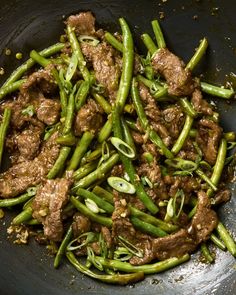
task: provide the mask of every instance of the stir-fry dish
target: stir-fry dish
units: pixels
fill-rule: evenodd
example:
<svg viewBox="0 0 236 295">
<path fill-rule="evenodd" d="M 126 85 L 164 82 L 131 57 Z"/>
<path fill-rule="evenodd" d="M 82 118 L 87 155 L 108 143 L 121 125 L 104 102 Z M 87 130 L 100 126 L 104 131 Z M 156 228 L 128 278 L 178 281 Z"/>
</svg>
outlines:
<svg viewBox="0 0 236 295">
<path fill-rule="evenodd" d="M 124 18 L 119 19 L 121 31 L 114 34 L 95 27 L 95 18 L 91 12 L 82 12 L 68 17 L 65 22 L 65 34 L 61 36 L 60 42 L 39 52 L 32 50 L 29 59 L 13 72 L 0 89 L 0 112 L 1 116 L 0 137 L 0 158 L 2 163 L 9 162 L 8 167 L 3 166 L 0 176 L 0 210 L 15 207 L 18 211 L 8 230 L 9 234 L 16 233 L 17 243 L 27 243 L 29 235 L 54 250 L 55 258 L 54 263 L 55 269 L 67 258 L 76 269 L 89 276 L 107 283 L 126 284 L 142 280 L 146 274 L 159 273 L 189 260 L 191 254 L 200 249 L 206 262 L 214 262 L 214 245 L 236 256 L 236 245 L 231 234 L 217 217 L 216 209 L 218 205 L 230 199 L 230 192 L 225 183 L 234 165 L 234 157 L 232 151 L 235 146 L 235 132 L 224 132 L 219 123 L 219 115 L 214 106 L 203 97 L 210 96 L 228 99 L 234 95 L 234 90 L 209 84 L 194 76 L 194 70 L 207 48 L 207 39 L 203 39 L 187 65 L 167 48 L 158 20 L 151 22 L 156 41 L 145 33 L 141 36 L 148 53 L 144 55 L 138 53 L 129 27 Z"/>
</svg>

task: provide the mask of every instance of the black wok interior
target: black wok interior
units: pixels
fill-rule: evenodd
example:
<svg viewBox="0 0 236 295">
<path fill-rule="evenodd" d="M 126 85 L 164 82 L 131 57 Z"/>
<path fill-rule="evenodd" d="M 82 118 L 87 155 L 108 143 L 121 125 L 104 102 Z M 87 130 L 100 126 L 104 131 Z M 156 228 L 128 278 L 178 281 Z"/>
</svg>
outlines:
<svg viewBox="0 0 236 295">
<path fill-rule="evenodd" d="M 144 51 L 142 43 L 139 37 L 142 32 L 152 32 L 150 23 L 152 19 L 159 17 L 159 12 L 164 12 L 165 16 L 161 23 L 168 46 L 186 61 L 191 57 L 201 38 L 206 36 L 210 44 L 207 54 L 196 73 L 204 73 L 204 79 L 211 82 L 225 84 L 227 73 L 236 72 L 236 32 L 235 1 L 231 0 L 218 1 L 208 0 L 191 1 L 171 0 L 166 1 L 156 0 L 96 0 L 37 0 L 0 0 L 0 67 L 4 68 L 6 73 L 0 79 L 0 85 L 6 78 L 22 61 L 16 61 L 15 52 L 22 52 L 24 61 L 32 49 L 40 50 L 56 42 L 63 31 L 63 19 L 70 14 L 83 10 L 91 10 L 96 16 L 98 25 L 114 32 L 119 29 L 117 20 L 121 16 L 125 17 L 133 31 L 137 47 Z M 160 294 L 216 294 L 235 294 L 236 286 L 236 263 L 234 258 L 228 253 L 216 250 L 216 261 L 213 265 L 204 264 L 199 261 L 199 253 L 193 255 L 191 261 L 173 270 L 168 271 L 162 274 L 147 276 L 145 280 L 134 285 L 124 287 L 107 285 L 88 278 L 78 273 L 66 262 L 56 271 L 53 267 L 53 257 L 49 255 L 45 248 L 32 242 L 30 246 L 17 246 L 7 240 L 6 228 L 15 212 L 10 212 L 8 217 L 0 222 L 0 295 L 38 295 L 113 294 Z M 236 102 L 229 103 L 215 99 L 225 130 L 236 130 Z M 235 215 L 236 205 L 236 197 L 234 191 L 234 185 L 232 185 L 233 193 L 231 201 L 220 209 L 219 215 L 221 219 L 235 235 L 236 221 Z M 14 54 L 5 57 L 4 48 L 10 48 Z"/>
</svg>

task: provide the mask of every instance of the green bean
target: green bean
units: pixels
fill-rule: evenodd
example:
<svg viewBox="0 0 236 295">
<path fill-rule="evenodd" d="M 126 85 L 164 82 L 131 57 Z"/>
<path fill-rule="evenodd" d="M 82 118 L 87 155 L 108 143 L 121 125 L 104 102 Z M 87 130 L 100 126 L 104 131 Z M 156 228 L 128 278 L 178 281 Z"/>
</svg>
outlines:
<svg viewBox="0 0 236 295">
<path fill-rule="evenodd" d="M 63 131 L 63 135 L 66 135 L 71 133 L 72 126 L 74 117 L 75 106 L 75 102 L 74 93 L 72 92 L 69 96 L 68 105 L 67 105 L 65 121 Z"/>
<path fill-rule="evenodd" d="M 60 144 L 60 145 L 73 146 L 76 144 L 76 137 L 71 134 L 65 134 L 67 135 L 63 135 L 57 138 L 56 141 L 56 142 Z"/>
<path fill-rule="evenodd" d="M 54 260 L 54 268 L 58 268 L 58 267 L 60 264 L 62 258 L 66 251 L 66 248 L 70 241 L 72 237 L 73 232 L 72 227 L 73 226 L 70 226 L 65 235 L 63 239 L 57 252 L 56 256 Z"/>
<path fill-rule="evenodd" d="M 71 203 L 75 206 L 76 209 L 89 218 L 93 221 L 108 227 L 110 228 L 112 225 L 112 220 L 111 218 L 99 215 L 93 212 L 89 209 L 77 199 L 73 196 L 71 196 L 70 199 Z"/>
<path fill-rule="evenodd" d="M 226 251 L 226 247 L 224 243 L 216 236 L 212 233 L 210 237 L 211 241 L 219 248 L 224 251 L 225 249 Z"/>
<path fill-rule="evenodd" d="M 135 143 L 134 144 L 133 138 L 131 134 L 128 126 L 123 117 L 121 117 L 121 122 L 124 139 L 124 143 L 125 142 L 130 146 L 136 156 L 137 153 Z"/>
<path fill-rule="evenodd" d="M 89 173 L 93 171 L 97 168 L 98 162 L 96 161 L 92 162 L 87 163 L 76 170 L 73 174 L 73 178 L 76 182 L 77 181 L 88 175 Z"/>
<path fill-rule="evenodd" d="M 49 65 L 50 63 L 50 61 L 39 54 L 37 51 L 33 50 L 30 53 L 30 57 L 36 62 L 43 67 L 45 67 Z"/>
<path fill-rule="evenodd" d="M 234 90 L 232 89 L 228 89 L 212 85 L 205 82 L 201 82 L 201 90 L 204 92 L 213 96 L 215 96 L 227 99 L 231 98 L 234 94 Z"/>
<path fill-rule="evenodd" d="M 31 198 L 32 196 L 27 193 L 24 194 L 19 196 L 15 198 L 0 200 L 0 208 L 3 207 L 10 207 L 21 204 L 25 202 Z"/>
<path fill-rule="evenodd" d="M 190 117 L 195 118 L 197 116 L 197 112 L 194 109 L 192 105 L 186 97 L 184 98 L 180 98 L 179 101 L 181 106 L 186 114 L 188 114 Z"/>
<path fill-rule="evenodd" d="M 113 194 L 111 193 L 99 186 L 95 186 L 93 189 L 93 193 L 106 200 L 107 201 L 112 204 L 114 203 L 113 200 Z"/>
<path fill-rule="evenodd" d="M 191 219 L 195 214 L 197 209 L 197 205 L 196 204 L 188 214 L 188 218 Z"/>
<path fill-rule="evenodd" d="M 134 130 L 135 131 L 139 131 L 136 125 L 136 123 L 133 119 L 129 118 L 125 118 L 125 120 L 130 129 Z"/>
<path fill-rule="evenodd" d="M 65 146 L 60 149 L 60 152 L 58 157 L 56 161 L 53 166 L 48 173 L 47 176 L 48 179 L 52 179 L 56 177 L 61 170 L 62 169 L 63 169 L 65 163 L 70 153 L 71 149 L 70 147 Z"/>
<path fill-rule="evenodd" d="M 151 224 L 143 221 L 135 217 L 132 217 L 131 215 L 130 220 L 131 222 L 134 226 L 136 228 L 142 232 L 143 232 L 155 237 L 162 237 L 167 236 L 167 233 L 158 227 Z"/>
<path fill-rule="evenodd" d="M 101 130 L 99 131 L 97 139 L 99 143 L 103 143 L 105 141 L 109 138 L 112 131 L 113 122 L 112 121 L 112 116 L 109 116 L 106 122 L 103 126 Z"/>
<path fill-rule="evenodd" d="M 86 152 L 88 148 L 94 137 L 94 136 L 91 132 L 87 131 L 85 132 L 84 132 L 80 140 L 77 145 L 70 161 L 68 165 L 67 170 L 76 170 L 80 163 L 82 158 Z"/>
<path fill-rule="evenodd" d="M 147 162 L 149 164 L 153 163 L 154 159 L 153 155 L 149 152 L 145 152 L 144 151 L 143 156 Z"/>
<path fill-rule="evenodd" d="M 0 100 L 1 100 L 7 95 L 17 90 L 23 85 L 26 80 L 24 79 L 20 80 L 19 80 L 15 82 L 10 83 L 10 84 L 3 87 L 1 87 L 0 92 Z"/>
<path fill-rule="evenodd" d="M 78 67 L 85 81 L 89 81 L 90 79 L 90 74 L 86 66 L 86 62 L 84 58 L 83 54 L 81 50 L 80 45 L 76 37 L 74 30 L 68 24 L 67 29 L 67 33 L 70 44 L 73 51 L 77 57 L 78 59 Z"/>
<path fill-rule="evenodd" d="M 194 120 L 192 117 L 187 114 L 186 117 L 184 126 L 177 140 L 170 151 L 174 154 L 178 154 L 178 153 L 182 148 L 188 136 Z"/>
<path fill-rule="evenodd" d="M 86 190 L 81 188 L 80 188 L 76 191 L 76 195 L 77 195 L 86 199 L 90 199 L 96 203 L 98 207 L 102 209 L 108 213 L 112 214 L 114 210 L 114 206 L 112 205 L 108 202 L 104 200 L 92 192 Z"/>
<path fill-rule="evenodd" d="M 78 262 L 74 255 L 71 251 L 67 251 L 66 255 L 68 259 L 75 268 L 79 271 L 88 276 L 106 283 L 116 284 L 121 285 L 126 285 L 130 283 L 134 283 L 136 282 L 144 279 L 144 274 L 143 272 L 139 272 L 130 274 L 108 274 L 104 275 L 95 273 L 90 270 L 90 269 Z"/>
<path fill-rule="evenodd" d="M 12 220 L 12 224 L 15 225 L 19 225 L 31 219 L 32 218 L 32 214 L 33 210 L 32 210 L 31 206 L 29 206 L 20 213 Z"/>
<path fill-rule="evenodd" d="M 166 46 L 166 45 L 163 35 L 162 31 L 159 24 L 158 20 L 153 20 L 151 24 L 152 24 L 153 31 L 155 35 L 156 40 L 159 48 L 165 48 Z"/>
<path fill-rule="evenodd" d="M 168 158 L 173 158 L 173 155 L 168 149 L 162 140 L 154 130 L 152 130 L 150 126 L 146 115 L 138 92 L 137 83 L 135 78 L 133 78 L 131 90 L 132 99 L 142 128 L 146 131 L 149 136 L 150 140 L 155 144 L 157 145 L 163 155 L 164 155 Z"/>
<path fill-rule="evenodd" d="M 168 94 L 168 92 L 167 87 L 163 87 L 161 84 L 156 81 L 152 81 L 146 78 L 139 74 L 137 76 L 137 80 L 142 83 L 151 90 L 151 94 L 154 98 L 158 100 L 164 96 Z M 152 87 L 155 86 L 156 89 L 154 93 Z"/>
<path fill-rule="evenodd" d="M 144 32 L 141 37 L 146 47 L 152 56 L 158 49 L 157 46 L 155 44 L 149 34 L 145 33 Z"/>
<path fill-rule="evenodd" d="M 217 191 L 217 187 L 216 186 L 207 176 L 202 170 L 198 168 L 198 169 L 195 170 L 195 173 L 200 177 L 209 185 L 212 190 Z"/>
<path fill-rule="evenodd" d="M 188 63 L 186 67 L 186 69 L 193 71 L 194 69 L 200 61 L 205 53 L 208 46 L 208 42 L 206 38 L 203 38 L 200 42 L 200 44 L 195 53 L 191 59 Z"/>
<path fill-rule="evenodd" d="M 107 32 L 106 32 L 104 36 L 107 42 L 111 44 L 114 48 L 121 52 L 123 52 L 123 44 L 114 37 L 111 33 Z"/>
<path fill-rule="evenodd" d="M 24 224 L 31 225 L 39 225 L 42 223 L 40 222 L 36 219 L 31 219 L 29 220 L 24 222 Z"/>
<path fill-rule="evenodd" d="M 220 143 L 217 156 L 216 162 L 214 166 L 213 171 L 211 178 L 211 182 L 216 186 L 217 186 L 220 180 L 224 166 L 227 150 L 227 141 L 223 138 Z M 210 188 L 207 192 L 208 196 L 211 196 L 213 192 Z"/>
<path fill-rule="evenodd" d="M 5 140 L 10 123 L 11 117 L 11 109 L 5 107 L 2 120 L 0 127 L 0 167 L 2 162 L 2 158 L 5 142 Z"/>
<path fill-rule="evenodd" d="M 132 216 L 139 218 L 139 219 L 144 221 L 146 223 L 152 224 L 166 232 L 169 233 L 175 232 L 178 228 L 178 227 L 179 226 L 168 223 L 149 214 L 143 212 L 139 210 L 134 207 L 129 205 L 129 207 L 131 215 Z"/>
<path fill-rule="evenodd" d="M 78 90 L 75 96 L 75 99 L 76 111 L 79 111 L 82 106 L 84 105 L 87 98 L 88 92 L 89 94 L 90 85 L 89 81 L 82 81 L 81 85 L 80 85 Z"/>
<path fill-rule="evenodd" d="M 157 262 L 153 264 L 147 264 L 135 266 L 127 262 L 122 262 L 118 260 L 113 260 L 104 258 L 99 256 L 95 256 L 95 259 L 99 262 L 104 266 L 112 269 L 121 271 L 126 272 L 143 272 L 146 274 L 153 274 L 163 272 L 189 260 L 190 257 L 189 254 L 186 254 L 182 256 L 177 258 L 178 257 L 174 257 L 161 261 Z"/>
<path fill-rule="evenodd" d="M 92 162 L 99 159 L 101 157 L 102 153 L 102 145 L 99 145 L 95 150 L 91 152 L 89 150 L 88 154 L 87 154 L 83 157 L 81 161 L 81 165 L 85 165 L 87 163 Z"/>
<path fill-rule="evenodd" d="M 189 132 L 189 136 L 192 138 L 196 138 L 197 133 L 197 129 L 191 128 Z"/>
<path fill-rule="evenodd" d="M 2 86 L 0 89 L 0 94 L 3 87 L 9 86 L 16 81 L 22 77 L 25 72 L 31 68 L 35 63 L 35 61 L 31 58 L 30 58 L 15 70 L 6 81 Z M 39 54 L 43 56 L 43 57 L 47 57 L 56 53 L 60 51 L 64 46 L 65 45 L 61 43 L 57 43 L 39 52 Z"/>
<path fill-rule="evenodd" d="M 230 253 L 235 257 L 236 257 L 236 244 L 234 240 L 231 236 L 230 234 L 225 227 L 221 222 L 219 222 L 216 228 L 216 230 L 222 240 Z"/>
<path fill-rule="evenodd" d="M 97 169 L 75 183 L 74 189 L 79 188 L 87 188 L 92 184 L 98 180 L 104 178 L 105 174 L 110 171 L 113 167 L 119 160 L 119 156 L 116 152 L 116 154 L 113 154 L 107 161 L 102 163 Z"/>
<path fill-rule="evenodd" d="M 133 72 L 134 56 L 134 48 L 132 35 L 128 26 L 126 22 L 123 18 L 120 18 L 119 20 L 122 31 L 123 39 L 123 43 L 124 51 L 123 49 L 122 68 L 122 72 L 119 85 L 118 94 L 117 92 L 116 106 L 119 113 L 122 113 L 127 98 L 129 93 L 132 77 Z"/>
<path fill-rule="evenodd" d="M 206 244 L 207 243 L 202 243 L 201 246 L 201 251 L 206 260 L 210 263 L 213 263 L 214 259 L 211 254 Z"/>
<path fill-rule="evenodd" d="M 93 92 L 93 96 L 96 101 L 102 108 L 105 112 L 105 113 L 110 114 L 111 112 L 111 108 L 112 110 L 110 103 L 101 95 L 97 93 Z"/>
</svg>

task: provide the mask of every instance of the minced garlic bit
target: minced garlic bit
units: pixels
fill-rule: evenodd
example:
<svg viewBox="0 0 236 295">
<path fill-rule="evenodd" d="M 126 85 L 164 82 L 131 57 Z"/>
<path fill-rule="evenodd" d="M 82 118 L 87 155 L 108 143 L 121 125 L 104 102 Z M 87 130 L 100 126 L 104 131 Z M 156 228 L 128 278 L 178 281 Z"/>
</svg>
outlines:
<svg viewBox="0 0 236 295">
<path fill-rule="evenodd" d="M 5 72 L 4 68 L 0 67 L 0 75 L 4 75 L 5 73 Z"/>
<path fill-rule="evenodd" d="M 5 55 L 9 56 L 9 54 L 10 56 L 12 52 L 11 51 L 9 48 L 6 48 L 5 51 Z"/>
</svg>

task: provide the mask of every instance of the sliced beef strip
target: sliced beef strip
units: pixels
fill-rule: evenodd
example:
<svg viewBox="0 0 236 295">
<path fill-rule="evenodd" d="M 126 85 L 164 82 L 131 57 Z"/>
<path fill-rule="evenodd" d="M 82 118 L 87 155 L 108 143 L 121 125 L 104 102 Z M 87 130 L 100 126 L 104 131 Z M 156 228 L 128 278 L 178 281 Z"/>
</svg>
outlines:
<svg viewBox="0 0 236 295">
<path fill-rule="evenodd" d="M 60 110 L 61 108 L 59 100 L 42 98 L 40 99 L 39 100 L 39 104 L 36 111 L 37 118 L 41 121 L 47 125 L 52 125 L 56 123 L 59 120 L 60 116 Z"/>
<path fill-rule="evenodd" d="M 229 189 L 223 189 L 216 193 L 216 194 L 211 200 L 212 205 L 217 205 L 223 203 L 225 203 L 229 201 L 231 197 L 231 193 Z"/>
<path fill-rule="evenodd" d="M 77 36 L 82 35 L 94 35 L 95 33 L 95 19 L 91 12 L 89 11 L 87 12 L 82 12 L 78 14 L 69 16 L 67 20 L 66 19 L 66 24 L 75 29 L 75 32 Z"/>
<path fill-rule="evenodd" d="M 216 212 L 211 209 L 210 199 L 204 191 L 200 191 L 199 193 L 198 191 L 198 202 L 196 212 L 192 220 L 189 230 L 189 232 L 194 234 L 195 240 L 198 244 L 208 239 L 211 233 L 216 227 L 218 223 L 218 220 Z"/>
<path fill-rule="evenodd" d="M 191 102 L 192 104 L 194 109 L 199 113 L 201 113 L 205 115 L 212 115 L 213 113 L 213 111 L 211 105 L 204 99 L 203 98 L 202 93 L 200 89 L 196 88 L 192 94 Z"/>
<path fill-rule="evenodd" d="M 171 138 L 175 138 L 174 139 L 178 138 L 179 135 L 183 127 L 184 121 L 184 115 L 181 108 L 178 106 L 171 106 L 163 110 L 163 117 L 166 125 L 171 136 Z"/>
<path fill-rule="evenodd" d="M 16 144 L 18 148 L 20 155 L 23 159 L 27 159 L 30 160 L 34 159 L 37 155 L 38 154 L 41 142 L 41 135 L 42 133 L 40 129 L 31 125 L 28 130 L 27 128 L 19 134 L 16 138 Z"/>
<path fill-rule="evenodd" d="M 171 257 L 179 257 L 187 253 L 191 253 L 192 252 L 196 249 L 197 245 L 194 239 L 194 237 L 191 237 L 186 229 L 182 229 L 177 232 L 168 236 L 162 238 L 158 238 L 153 240 L 153 247 L 154 257 L 160 260 L 164 260 Z"/>
<path fill-rule="evenodd" d="M 121 236 L 125 238 L 131 242 L 135 240 L 135 236 L 136 232 L 134 228 L 129 219 L 129 212 L 126 199 L 120 194 L 117 191 L 113 190 L 114 202 L 114 206 L 115 208 L 112 214 L 112 222 L 113 220 L 112 229 L 112 238 L 115 239 L 119 236 Z"/>
<path fill-rule="evenodd" d="M 222 134 L 222 128 L 216 123 L 210 120 L 204 118 L 199 121 L 198 126 L 198 130 L 196 140 L 203 153 L 205 159 L 209 164 L 214 165 L 215 162 L 217 157 L 219 141 L 220 141 Z"/>
<path fill-rule="evenodd" d="M 107 248 L 111 249 L 112 245 L 113 245 L 113 241 L 111 233 L 109 228 L 108 228 L 104 226 L 101 227 L 101 232 L 106 244 Z"/>
<path fill-rule="evenodd" d="M 188 69 L 186 69 L 183 61 L 178 57 L 172 53 L 166 48 L 162 48 L 157 51 L 152 59 L 152 65 L 154 70 L 162 75 L 166 80 L 168 84 L 168 91 L 170 95 L 179 96 L 191 95 L 195 88 L 195 84 L 192 78 L 191 73 Z"/>
<path fill-rule="evenodd" d="M 21 86 L 20 91 L 23 97 L 28 98 L 30 94 L 32 98 L 35 94 L 35 92 L 40 92 L 44 94 L 45 95 L 49 95 L 55 94 L 57 87 L 57 85 L 51 73 L 51 71 L 53 67 L 51 64 L 44 69 L 42 69 L 31 74 L 27 79 L 25 83 Z"/>
<path fill-rule="evenodd" d="M 149 120 L 151 126 L 160 136 L 163 140 L 166 145 L 168 146 L 171 142 L 171 138 L 169 132 L 164 123 L 165 123 L 162 116 L 162 113 L 157 104 L 155 100 L 150 93 L 149 90 L 144 84 L 140 83 L 139 88 L 140 96 L 144 104 L 144 109 L 147 116 Z"/>
<path fill-rule="evenodd" d="M 62 211 L 63 208 L 68 201 L 68 196 L 69 190 L 71 183 L 71 181 L 67 179 L 61 178 L 62 179 L 47 180 L 38 190 L 34 199 L 32 206 L 33 212 L 32 216 L 42 223 L 44 227 L 44 235 L 49 239 L 53 241 L 61 241 L 63 234 Z"/>
<path fill-rule="evenodd" d="M 6 172 L 0 174 L 0 196 L 3 198 L 10 198 L 16 196 L 24 191 L 31 186 L 39 184 L 45 177 L 54 164 L 59 154 L 60 149 L 60 145 L 56 144 L 57 132 L 50 137 L 48 141 L 43 144 L 42 149 L 40 153 L 37 157 L 32 160 L 26 160 L 9 168 Z"/>
<path fill-rule="evenodd" d="M 135 245 L 137 248 L 142 250 L 143 252 L 143 257 L 133 256 L 130 260 L 129 262 L 133 265 L 141 265 L 149 263 L 153 260 L 153 251 L 152 238 L 149 236 L 143 234 L 137 233 L 137 237 L 136 235 L 137 241 Z"/>
<path fill-rule="evenodd" d="M 72 227 L 74 238 L 78 237 L 82 234 L 86 232 L 90 231 L 91 227 L 91 222 L 89 218 L 82 214 L 78 212 L 79 213 L 74 214 L 73 219 Z"/>
<path fill-rule="evenodd" d="M 85 43 L 81 43 L 81 48 L 83 53 L 87 60 L 92 63 L 96 78 L 99 83 L 104 86 L 105 90 L 105 95 L 109 97 L 110 102 L 113 104 L 115 101 L 119 84 L 119 80 L 120 78 L 122 65 L 121 64 L 121 57 L 119 53 L 111 46 L 105 42 L 101 42 L 95 47 L 88 43 L 83 42 Z"/>
<path fill-rule="evenodd" d="M 92 99 L 88 99 L 86 104 L 83 106 L 81 108 L 77 114 L 75 121 L 74 126 L 75 135 L 80 136 L 83 132 L 88 131 L 89 131 L 95 134 L 100 130 L 103 125 L 104 120 L 103 119 L 103 111 L 101 107 Z"/>
</svg>

